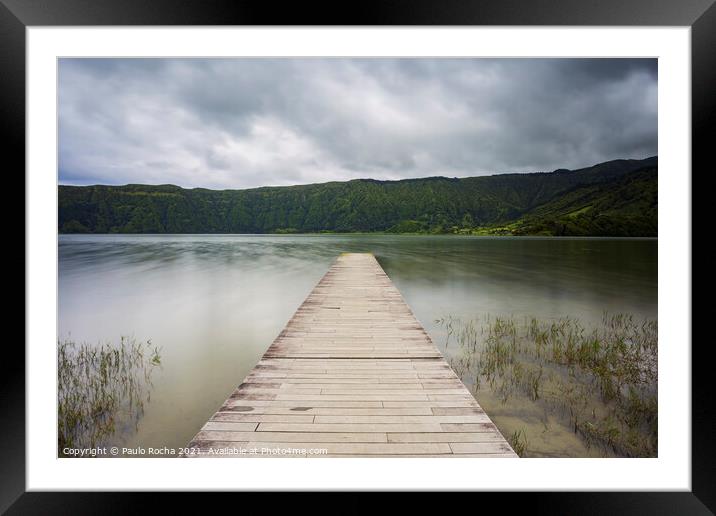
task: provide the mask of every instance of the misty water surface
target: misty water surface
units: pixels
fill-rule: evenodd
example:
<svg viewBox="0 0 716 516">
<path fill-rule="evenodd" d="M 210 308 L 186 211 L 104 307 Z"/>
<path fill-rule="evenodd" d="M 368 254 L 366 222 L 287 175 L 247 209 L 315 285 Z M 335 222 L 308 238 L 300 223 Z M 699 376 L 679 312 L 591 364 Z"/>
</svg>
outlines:
<svg viewBox="0 0 716 516">
<path fill-rule="evenodd" d="M 119 341 L 121 334 L 151 341 L 162 349 L 162 366 L 153 377 L 154 387 L 138 429 L 115 436 L 116 445 L 183 447 L 248 373 L 340 252 L 373 252 L 435 342 L 447 356 L 454 350 L 444 348 L 445 335 L 434 320 L 445 315 L 468 318 L 485 313 L 550 318 L 571 315 L 586 321 L 600 321 L 603 311 L 631 313 L 638 317 L 657 318 L 657 240 L 610 239 L 355 235 L 286 236 L 242 235 L 60 235 L 59 244 L 58 338 L 94 343 Z"/>
</svg>

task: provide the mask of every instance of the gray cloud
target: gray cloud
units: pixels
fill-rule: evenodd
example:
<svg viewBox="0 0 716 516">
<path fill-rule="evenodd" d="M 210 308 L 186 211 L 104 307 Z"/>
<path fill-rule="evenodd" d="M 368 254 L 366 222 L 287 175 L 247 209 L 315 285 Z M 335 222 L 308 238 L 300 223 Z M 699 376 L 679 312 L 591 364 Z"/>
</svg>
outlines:
<svg viewBox="0 0 716 516">
<path fill-rule="evenodd" d="M 657 62 L 651 59 L 146 59 L 61 59 L 59 67 L 59 175 L 61 184 L 171 183 L 187 187 L 232 188 L 307 183 L 358 178 L 394 179 L 440 175 L 469 176 L 506 172 L 550 171 L 559 168 L 577 168 L 616 158 L 639 158 L 657 154 Z"/>
</svg>

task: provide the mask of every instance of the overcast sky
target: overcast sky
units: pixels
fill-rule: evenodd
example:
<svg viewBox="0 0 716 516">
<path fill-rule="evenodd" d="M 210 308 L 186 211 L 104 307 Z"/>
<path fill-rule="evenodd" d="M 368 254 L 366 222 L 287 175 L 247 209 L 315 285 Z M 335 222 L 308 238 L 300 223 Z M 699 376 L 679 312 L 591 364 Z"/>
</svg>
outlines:
<svg viewBox="0 0 716 516">
<path fill-rule="evenodd" d="M 657 154 L 657 60 L 624 59 L 251 59 L 61 59 L 59 67 L 59 179 L 61 184 L 174 184 L 186 187 L 231 188 L 312 183 L 359 178 L 392 179 L 434 176 L 458 177 L 583 167 L 618 158 L 642 158 Z"/>
</svg>

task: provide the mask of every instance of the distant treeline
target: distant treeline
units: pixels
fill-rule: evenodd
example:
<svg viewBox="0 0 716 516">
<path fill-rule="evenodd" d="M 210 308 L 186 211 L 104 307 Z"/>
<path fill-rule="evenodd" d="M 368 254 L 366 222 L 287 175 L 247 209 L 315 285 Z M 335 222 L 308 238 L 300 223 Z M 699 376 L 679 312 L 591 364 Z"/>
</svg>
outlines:
<svg viewBox="0 0 716 516">
<path fill-rule="evenodd" d="M 184 189 L 173 185 L 79 186 L 59 186 L 59 232 L 64 233 L 266 233 L 365 232 L 507 234 L 622 236 L 657 236 L 657 157 L 642 160 L 618 160 L 575 171 L 559 170 L 549 173 L 511 174 L 455 179 L 439 177 L 393 181 L 362 180 L 282 187 L 266 187 L 243 190 Z"/>
</svg>

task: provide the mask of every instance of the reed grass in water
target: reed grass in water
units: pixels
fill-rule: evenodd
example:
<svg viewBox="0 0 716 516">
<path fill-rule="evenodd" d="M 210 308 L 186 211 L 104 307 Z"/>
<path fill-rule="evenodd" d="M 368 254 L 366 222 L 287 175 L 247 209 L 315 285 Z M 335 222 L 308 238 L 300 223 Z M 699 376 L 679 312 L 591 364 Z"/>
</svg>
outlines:
<svg viewBox="0 0 716 516">
<path fill-rule="evenodd" d="M 118 344 L 105 344 L 94 346 L 85 343 L 79 344 L 70 340 L 58 341 L 58 447 L 61 457 L 65 448 L 91 448 L 103 445 L 120 429 L 128 427 L 136 429 L 144 409 L 144 403 L 150 400 L 152 371 L 161 364 L 159 350 L 150 341 L 140 342 L 123 337 Z"/>
<path fill-rule="evenodd" d="M 531 318 L 519 321 L 511 317 L 486 317 L 480 320 L 464 320 L 448 316 L 437 321 L 447 332 L 447 347 L 454 341 L 459 345 L 459 353 L 450 360 L 452 367 L 467 385 L 471 385 L 479 400 L 479 389 L 489 389 L 507 407 L 514 396 L 537 405 L 545 414 L 557 416 L 590 448 L 598 445 L 604 454 L 628 457 L 655 457 L 657 453 L 657 334 L 657 322 L 652 320 L 639 321 L 627 314 L 612 315 L 605 313 L 600 324 L 589 329 L 577 319 L 568 317 L 549 322 Z M 518 455 L 530 455 L 530 444 L 523 429 L 510 435 L 510 440 Z"/>
</svg>

